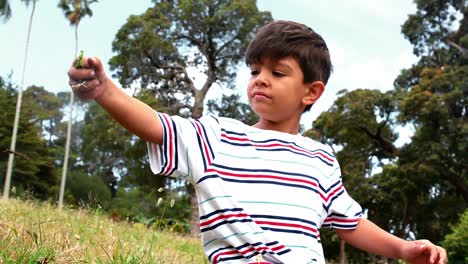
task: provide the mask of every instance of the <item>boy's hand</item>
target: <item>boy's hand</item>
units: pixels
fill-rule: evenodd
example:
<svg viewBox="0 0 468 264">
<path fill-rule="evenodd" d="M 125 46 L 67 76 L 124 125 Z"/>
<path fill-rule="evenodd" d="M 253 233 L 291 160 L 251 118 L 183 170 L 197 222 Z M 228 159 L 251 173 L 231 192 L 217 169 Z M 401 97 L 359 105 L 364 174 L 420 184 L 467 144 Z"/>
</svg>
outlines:
<svg viewBox="0 0 468 264">
<path fill-rule="evenodd" d="M 72 65 L 68 71 L 69 80 L 69 84 L 75 94 L 82 99 L 95 99 L 102 95 L 105 89 L 108 78 L 105 72 L 104 68 L 100 59 L 96 57 L 86 57 L 81 55 L 73 61 Z"/>
<path fill-rule="evenodd" d="M 406 244 L 402 250 L 403 259 L 407 260 L 412 264 L 445 264 L 447 261 L 447 254 L 445 249 L 439 246 L 434 245 L 434 244 L 427 240 L 418 240 L 416 241 L 410 241 Z"/>
</svg>

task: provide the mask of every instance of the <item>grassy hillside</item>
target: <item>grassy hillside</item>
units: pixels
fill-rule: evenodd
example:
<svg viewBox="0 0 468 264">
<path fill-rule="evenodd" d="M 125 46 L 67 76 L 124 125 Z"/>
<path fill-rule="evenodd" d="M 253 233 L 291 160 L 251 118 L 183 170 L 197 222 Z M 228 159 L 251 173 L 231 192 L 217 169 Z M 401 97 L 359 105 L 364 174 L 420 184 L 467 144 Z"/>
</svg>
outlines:
<svg viewBox="0 0 468 264">
<path fill-rule="evenodd" d="M 199 239 L 181 236 L 167 232 L 156 231 L 148 228 L 141 224 L 133 224 L 112 221 L 107 216 L 94 212 L 66 209 L 59 211 L 48 203 L 43 203 L 11 199 L 7 201 L 0 199 L 0 263 L 144 263 L 193 263 L 198 264 L 207 263 Z"/>
</svg>

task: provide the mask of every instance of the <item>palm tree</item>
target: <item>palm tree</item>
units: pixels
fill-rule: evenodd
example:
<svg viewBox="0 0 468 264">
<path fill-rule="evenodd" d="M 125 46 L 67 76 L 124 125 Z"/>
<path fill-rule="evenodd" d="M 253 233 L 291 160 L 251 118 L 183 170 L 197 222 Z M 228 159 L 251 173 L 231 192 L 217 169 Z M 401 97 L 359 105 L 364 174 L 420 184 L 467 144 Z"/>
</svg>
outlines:
<svg viewBox="0 0 468 264">
<path fill-rule="evenodd" d="M 8 161 L 3 193 L 3 199 L 8 199 L 11 181 L 12 170 L 13 170 L 14 157 L 16 145 L 16 140 L 18 128 L 22 99 L 26 65 L 27 64 L 28 52 L 33 19 L 35 11 L 36 4 L 36 0 L 21 0 L 28 6 L 32 1 L 32 9 L 29 21 L 24 58 L 23 64 L 21 84 L 19 88 L 18 92 L 15 115 L 12 135 L 10 147 L 9 152 L 9 157 Z M 0 16 L 7 20 L 11 17 L 12 12 L 10 4 L 8 0 L 0 0 Z"/>
<path fill-rule="evenodd" d="M 8 21 L 11 16 L 12 12 L 10 4 L 8 0 L 0 0 L 0 17 L 3 17 L 4 21 Z"/>
<path fill-rule="evenodd" d="M 78 53 L 78 27 L 81 20 L 83 18 L 86 16 L 92 16 L 92 11 L 89 6 L 98 0 L 60 0 L 58 7 L 63 10 L 66 18 L 70 23 L 70 25 L 75 27 L 75 58 Z M 64 161 L 63 165 L 59 198 L 59 202 L 58 206 L 61 210 L 63 206 L 63 199 L 66 179 L 68 166 L 69 154 L 71 138 L 72 117 L 74 100 L 74 95 L 71 91 L 70 96 L 70 100 L 69 107 L 70 111 L 69 116 L 67 127 L 67 135 L 66 140 Z"/>
</svg>

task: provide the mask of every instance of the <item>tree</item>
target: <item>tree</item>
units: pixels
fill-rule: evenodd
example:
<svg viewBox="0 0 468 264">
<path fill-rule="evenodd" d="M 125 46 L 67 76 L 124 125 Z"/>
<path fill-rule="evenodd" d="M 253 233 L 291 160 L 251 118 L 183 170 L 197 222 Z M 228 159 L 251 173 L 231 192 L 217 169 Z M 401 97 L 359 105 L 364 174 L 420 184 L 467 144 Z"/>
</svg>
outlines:
<svg viewBox="0 0 468 264">
<path fill-rule="evenodd" d="M 36 118 L 44 113 L 41 109 L 39 113 L 29 104 L 24 105 L 21 117 L 18 122 L 18 127 L 22 133 L 18 134 L 18 139 L 17 150 L 15 150 L 16 160 L 14 175 L 12 182 L 17 194 L 23 191 L 27 191 L 33 194 L 36 198 L 47 199 L 53 192 L 52 187 L 57 183 L 58 179 L 53 161 L 53 158 L 48 149 L 45 141 L 41 136 L 41 128 Z M 15 112 L 14 101 L 17 97 L 17 93 L 15 87 L 11 83 L 5 82 L 0 77 L 0 107 L 2 110 L 0 114 L 0 167 L 2 170 L 7 167 L 6 161 L 9 153 L 8 145 L 10 140 L 9 133 L 12 127 L 10 121 Z M 25 91 L 25 102 L 30 101 L 30 88 Z"/>
<path fill-rule="evenodd" d="M 449 259 L 455 263 L 459 263 L 456 261 L 460 261 L 460 263 L 464 263 L 468 262 L 468 210 L 465 210 L 461 215 L 458 224 L 453 226 L 450 234 L 446 235 L 444 240 L 443 245 L 447 250 Z"/>
<path fill-rule="evenodd" d="M 468 61 L 464 52 L 468 46 L 468 10 L 466 1 L 439 1 L 417 0 L 417 13 L 410 16 L 402 27 L 402 32 L 414 46 L 414 53 L 421 59 L 409 69 L 404 69 L 395 81 L 395 90 L 385 93 L 368 90 L 358 90 L 351 92 L 341 92 L 333 107 L 318 118 L 314 123 L 314 130 L 309 130 L 307 134 L 333 146 L 337 152 L 337 157 L 342 167 L 343 178 L 348 190 L 361 204 L 366 211 L 369 218 L 385 229 L 403 238 L 425 237 L 437 243 L 441 242 L 445 234 L 450 233 L 449 226 L 457 222 L 457 216 L 466 209 L 468 180 L 467 174 L 468 122 L 467 90 L 468 78 Z M 411 127 L 414 132 L 410 142 L 398 147 L 395 144 L 399 129 L 404 126 Z M 458 30 L 453 23 L 457 17 L 461 17 Z M 431 221 L 427 221 L 427 214 L 431 214 Z"/>
<path fill-rule="evenodd" d="M 148 193 L 156 189 L 162 188 L 168 189 L 166 177 L 154 177 L 148 165 L 147 148 L 147 142 L 140 140 L 134 135 L 128 139 L 129 143 L 123 152 L 126 171 L 122 176 L 123 180 L 119 183 L 123 187 L 127 186 L 134 187 L 138 187 L 143 191 Z M 142 90 L 136 97 L 157 111 L 165 111 L 159 99 L 155 97 L 153 92 L 149 90 Z M 182 186 L 182 183 L 178 184 Z"/>
<path fill-rule="evenodd" d="M 60 0 L 59 5 L 58 5 L 64 12 L 67 19 L 71 25 L 75 27 L 75 58 L 78 53 L 78 27 L 81 19 L 87 16 L 92 16 L 92 11 L 89 6 L 98 0 Z M 63 165 L 62 174 L 61 184 L 59 198 L 59 204 L 58 206 L 60 210 L 63 205 L 63 198 L 65 187 L 66 178 L 68 167 L 69 154 L 71 138 L 71 132 L 73 112 L 74 94 L 70 93 L 69 113 L 69 117 L 67 129 L 67 135 L 66 140 L 64 161 Z"/>
<path fill-rule="evenodd" d="M 230 1 L 226 0 L 209 0 L 195 1 L 181 0 L 169 1 L 157 0 L 154 7 L 150 8 L 142 15 L 129 17 L 126 24 L 120 29 L 113 43 L 113 50 L 118 54 L 110 60 L 111 69 L 116 70 L 115 75 L 124 87 L 136 87 L 152 90 L 170 114 L 176 114 L 196 118 L 203 114 L 205 96 L 214 84 L 232 88 L 238 64 L 242 59 L 249 41 L 258 28 L 272 20 L 270 12 L 261 12 L 257 9 L 255 1 L 251 0 Z M 198 209 L 194 189 L 190 188 L 192 209 L 191 232 L 196 235 L 199 231 L 198 222 Z M 195 77 L 204 80 L 203 84 L 197 88 L 195 84 Z"/>
<path fill-rule="evenodd" d="M 80 171 L 74 171 L 70 175 L 69 184 L 67 185 L 67 189 L 71 194 L 74 200 L 74 203 L 79 206 L 100 207 L 105 209 L 109 207 L 111 202 L 111 194 L 105 183 L 97 176 L 90 176 Z"/>
<path fill-rule="evenodd" d="M 360 202 L 370 219 L 383 228 L 404 239 L 411 239 L 415 236 L 428 238 L 437 242 L 449 231 L 446 223 L 454 223 L 456 216 L 465 206 L 461 195 L 450 182 L 440 176 L 436 161 L 429 164 L 422 164 L 420 160 L 426 157 L 426 148 L 437 147 L 440 143 L 437 138 L 424 138 L 424 142 L 419 142 L 418 135 L 413 136 L 412 142 L 398 148 L 394 144 L 398 137 L 396 131 L 403 124 L 399 122 L 399 109 L 400 99 L 394 91 L 383 93 L 376 90 L 363 90 L 359 89 L 351 92 L 341 92 L 337 100 L 329 111 L 322 113 L 314 123 L 314 130 L 310 130 L 306 134 L 332 146 L 337 151 L 336 156 L 341 165 L 343 179 L 350 194 Z M 427 222 L 427 216 L 429 213 L 434 216 Z M 431 127 L 425 130 L 434 130 L 437 128 Z M 328 246 L 328 241 L 324 241 L 324 246 Z M 354 250 L 348 252 L 356 254 Z M 356 256 L 362 260 L 363 256 Z"/>
<path fill-rule="evenodd" d="M 59 110 L 63 107 L 63 103 L 58 96 L 48 91 L 43 87 L 39 87 L 33 85 L 26 90 L 24 94 L 25 102 L 32 110 L 34 117 L 34 119 L 30 121 L 39 127 L 40 127 L 42 132 L 42 136 L 47 140 L 47 144 L 49 148 L 53 147 L 54 138 L 58 136 L 57 134 L 57 130 L 60 125 L 60 123 L 63 118 L 63 113 Z"/>
<path fill-rule="evenodd" d="M 342 177 L 347 190 L 361 205 L 368 213 L 368 217 L 385 229 L 387 225 L 384 218 L 376 219 L 376 212 L 374 204 L 376 189 L 372 181 L 376 167 L 381 167 L 383 163 L 395 160 L 399 150 L 393 145 L 398 136 L 394 131 L 396 105 L 393 92 L 382 93 L 378 90 L 358 89 L 350 92 L 343 90 L 338 93 L 339 97 L 328 111 L 321 114 L 313 125 L 314 129 L 307 131 L 304 135 L 318 140 L 332 147 L 341 166 Z M 325 232 L 325 235 L 332 239 L 322 240 L 326 249 L 336 247 L 336 241 L 340 241 L 340 251 L 331 251 L 339 254 L 341 264 L 346 259 L 344 243 L 336 235 Z M 367 258 L 363 253 L 352 250 L 347 250 L 349 261 L 358 260 L 363 261 Z M 395 207 L 394 211 L 401 207 Z M 397 216 L 402 215 L 398 212 Z M 337 257 L 332 255 L 328 256 Z"/>
<path fill-rule="evenodd" d="M 95 176 L 100 178 L 108 188 L 112 198 L 116 196 L 119 176 L 125 174 L 126 170 L 125 157 L 125 152 L 130 146 L 130 133 L 111 119 L 106 112 L 95 103 L 91 103 L 89 108 L 84 117 L 84 125 L 81 131 L 81 136 L 84 143 L 80 149 L 84 168 L 87 174 Z"/>
<path fill-rule="evenodd" d="M 16 147 L 16 143 L 20 114 L 22 101 L 22 97 L 25 77 L 25 73 L 27 61 L 29 45 L 33 19 L 35 11 L 36 4 L 36 0 L 21 0 L 27 5 L 32 2 L 32 7 L 27 34 L 26 44 L 24 56 L 21 85 L 19 87 L 18 95 L 16 105 L 16 111 L 15 113 L 13 129 L 9 151 L 9 155 L 8 162 L 5 179 L 3 194 L 3 199 L 9 199 L 9 194 L 11 181 L 11 177 L 13 169 L 14 158 Z M 11 16 L 11 8 L 8 0 L 0 0 L 0 15 L 7 19 Z"/>
<path fill-rule="evenodd" d="M 12 12 L 10 2 L 9 4 L 9 0 L 0 0 L 0 17 L 3 17 L 4 21 L 8 20 L 11 16 Z"/>
<path fill-rule="evenodd" d="M 468 145 L 468 132 L 467 125 L 468 105 L 467 101 L 468 61 L 464 52 L 468 46 L 468 1 L 416 1 L 418 10 L 415 14 L 410 16 L 402 27 L 402 31 L 405 36 L 413 45 L 415 54 L 421 56 L 420 61 L 410 69 L 404 70 L 395 82 L 397 91 L 401 99 L 399 107 L 401 113 L 399 117 L 401 122 L 412 124 L 416 130 L 413 142 L 419 146 L 419 157 L 413 163 L 417 162 L 422 166 L 428 166 L 441 179 L 451 184 L 463 198 L 466 205 L 468 201 L 468 179 L 467 175 L 468 163 L 466 152 Z M 461 17 L 458 29 L 454 30 L 454 22 L 457 17 Z M 426 140 L 430 140 L 431 144 L 425 144 Z"/>
<path fill-rule="evenodd" d="M 439 242 L 448 231 L 448 225 L 457 222 L 457 215 L 465 208 L 468 201 L 468 157 L 465 152 L 468 147 L 468 105 L 467 101 L 468 61 L 464 52 L 468 46 L 468 2 L 464 0 L 431 1 L 419 0 L 417 4 L 417 12 L 409 17 L 402 27 L 402 32 L 414 47 L 414 53 L 421 58 L 412 68 L 403 70 L 394 83 L 398 98 L 399 122 L 411 125 L 415 130 L 411 143 L 401 149 L 399 162 L 401 170 L 412 171 L 424 176 L 424 181 L 420 181 L 427 187 L 426 203 L 420 203 L 419 211 L 429 210 L 436 215 L 437 224 L 421 225 L 420 233 Z M 422 217 L 416 221 L 423 221 Z M 455 23 L 459 17 L 459 23 Z"/>
</svg>

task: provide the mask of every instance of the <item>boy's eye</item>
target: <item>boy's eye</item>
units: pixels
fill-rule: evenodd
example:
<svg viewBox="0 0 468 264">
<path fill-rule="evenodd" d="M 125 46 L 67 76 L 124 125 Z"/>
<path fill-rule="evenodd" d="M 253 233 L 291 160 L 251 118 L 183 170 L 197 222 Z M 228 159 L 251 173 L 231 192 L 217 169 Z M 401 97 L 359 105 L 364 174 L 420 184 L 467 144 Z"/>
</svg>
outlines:
<svg viewBox="0 0 468 264">
<path fill-rule="evenodd" d="M 273 75 L 277 77 L 281 77 L 285 76 L 285 74 L 281 72 L 277 71 L 273 71 Z"/>
<path fill-rule="evenodd" d="M 251 75 L 253 76 L 258 75 L 259 71 L 255 70 L 251 70 Z"/>
</svg>

